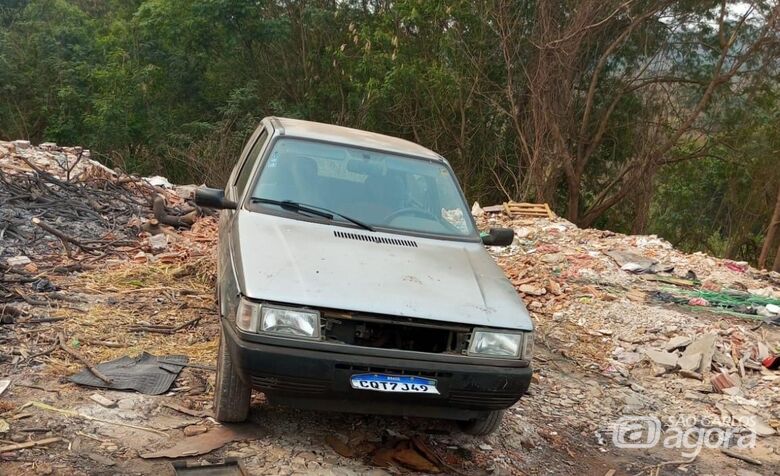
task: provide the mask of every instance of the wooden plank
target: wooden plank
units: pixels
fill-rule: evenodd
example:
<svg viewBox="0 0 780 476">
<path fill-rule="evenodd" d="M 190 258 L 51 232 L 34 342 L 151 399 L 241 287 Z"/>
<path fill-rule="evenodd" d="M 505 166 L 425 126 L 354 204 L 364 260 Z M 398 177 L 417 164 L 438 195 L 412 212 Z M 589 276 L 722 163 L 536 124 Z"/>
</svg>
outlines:
<svg viewBox="0 0 780 476">
<path fill-rule="evenodd" d="M 544 217 L 551 219 L 554 217 L 549 207 L 549 205 L 545 203 L 541 204 L 531 203 L 506 202 L 503 204 L 505 213 L 511 217 L 518 216 L 524 216 L 537 218 Z"/>
</svg>

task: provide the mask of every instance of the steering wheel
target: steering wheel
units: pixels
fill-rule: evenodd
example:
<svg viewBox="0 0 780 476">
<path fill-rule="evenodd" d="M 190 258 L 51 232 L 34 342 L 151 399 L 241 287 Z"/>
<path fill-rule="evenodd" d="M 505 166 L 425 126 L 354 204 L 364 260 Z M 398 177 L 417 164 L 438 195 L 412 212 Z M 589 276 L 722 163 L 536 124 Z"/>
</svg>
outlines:
<svg viewBox="0 0 780 476">
<path fill-rule="evenodd" d="M 412 215 L 428 219 L 435 221 L 439 221 L 436 216 L 424 210 L 419 208 L 410 207 L 406 207 L 395 211 L 389 214 L 385 217 L 383 221 L 387 224 L 399 216 L 404 215 Z"/>
</svg>

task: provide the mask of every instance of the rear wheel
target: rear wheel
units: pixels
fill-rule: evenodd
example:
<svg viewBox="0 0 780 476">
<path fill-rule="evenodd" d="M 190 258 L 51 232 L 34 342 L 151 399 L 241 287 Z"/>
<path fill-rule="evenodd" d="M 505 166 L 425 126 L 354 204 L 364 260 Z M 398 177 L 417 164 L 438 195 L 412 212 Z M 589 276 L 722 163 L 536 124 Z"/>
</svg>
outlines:
<svg viewBox="0 0 780 476">
<path fill-rule="evenodd" d="M 488 415 L 483 418 L 458 422 L 461 429 L 464 433 L 476 436 L 485 436 L 490 434 L 497 430 L 502 422 L 505 411 L 503 410 L 496 410 L 488 413 Z"/>
<path fill-rule="evenodd" d="M 214 407 L 215 419 L 221 422 L 240 422 L 246 420 L 250 408 L 251 388 L 240 380 L 231 359 L 225 340 L 224 332 L 221 332 L 218 355 Z"/>
</svg>

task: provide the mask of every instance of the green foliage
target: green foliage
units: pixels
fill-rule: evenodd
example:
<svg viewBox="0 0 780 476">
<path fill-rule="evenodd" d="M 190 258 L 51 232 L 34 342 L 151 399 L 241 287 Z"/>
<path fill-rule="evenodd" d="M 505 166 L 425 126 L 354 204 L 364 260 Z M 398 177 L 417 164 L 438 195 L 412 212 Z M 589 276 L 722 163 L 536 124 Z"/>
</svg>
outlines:
<svg viewBox="0 0 780 476">
<path fill-rule="evenodd" d="M 316 0 L 5 0 L 0 11 L 0 137 L 85 145 L 109 163 L 135 172 L 164 174 L 173 180 L 222 185 L 246 139 L 262 116 L 273 114 L 341 124 L 403 137 L 424 144 L 448 158 L 460 177 L 469 199 L 491 203 L 509 198 L 547 200 L 562 214 L 568 212 L 583 212 L 599 204 L 604 191 L 620 190 L 622 173 L 641 159 L 671 162 L 647 170 L 646 179 L 628 186 L 628 192 L 588 223 L 621 231 L 654 231 L 684 247 L 753 259 L 764 234 L 778 183 L 778 106 L 776 66 L 763 55 L 746 62 L 743 73 L 720 85 L 707 109 L 669 151 L 653 156 L 653 147 L 672 134 L 703 94 L 717 64 L 721 36 L 717 27 L 721 2 L 706 0 L 679 1 L 640 24 L 609 54 L 595 87 L 590 115 L 585 119 L 586 95 L 602 55 L 653 2 L 538 1 Z M 735 34 L 739 44 L 748 44 L 761 29 L 759 23 L 736 30 L 738 23 L 732 18 L 724 24 L 724 35 Z M 593 145 L 573 188 L 565 163 Z M 661 71 L 676 82 L 644 88 L 630 81 Z M 586 9 L 594 9 L 590 28 L 559 31 Z M 634 217 L 643 204 L 651 203 L 647 224 Z M 584 31 L 581 43 L 543 43 L 572 38 Z M 758 0 L 757 12 L 766 14 L 768 6 Z M 603 136 L 593 140 L 605 116 Z M 554 60 L 573 51 L 562 66 Z M 682 160 L 706 149 L 696 160 Z"/>
</svg>

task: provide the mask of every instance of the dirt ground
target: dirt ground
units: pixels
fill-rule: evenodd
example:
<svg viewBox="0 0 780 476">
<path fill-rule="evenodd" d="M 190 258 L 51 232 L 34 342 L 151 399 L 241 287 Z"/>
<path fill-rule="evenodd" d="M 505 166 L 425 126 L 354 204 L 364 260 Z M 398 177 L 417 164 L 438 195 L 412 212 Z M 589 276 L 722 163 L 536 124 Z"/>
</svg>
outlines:
<svg viewBox="0 0 780 476">
<path fill-rule="evenodd" d="M 315 412 L 270 406 L 256 394 L 249 424 L 241 426 L 242 438 L 189 460 L 214 463 L 229 457 L 241 458 L 249 474 L 399 474 L 414 473 L 401 467 L 378 468 L 372 465 L 370 451 L 392 439 L 420 437 L 450 466 L 441 471 L 452 474 L 611 474 L 728 474 L 778 474 L 777 437 L 759 440 L 762 466 L 755 466 L 705 449 L 688 465 L 678 450 L 632 450 L 615 448 L 606 428 L 598 428 L 600 422 L 619 417 L 628 405 L 644 392 L 635 385 L 617 382 L 597 370 L 585 368 L 559 351 L 560 343 L 551 338 L 536 347 L 534 382 L 528 395 L 509 410 L 500 431 L 486 438 L 475 438 L 460 434 L 454 424 L 446 421 Z M 189 416 L 164 405 L 169 404 L 209 413 L 215 376 L 210 369 L 186 368 L 167 395 L 151 396 L 130 392 L 96 391 L 117 403 L 115 408 L 105 408 L 90 399 L 96 390 L 69 383 L 66 376 L 81 367 L 79 363 L 70 361 L 67 355 L 54 353 L 28 363 L 2 362 L 0 374 L 11 377 L 12 385 L 1 397 L 11 429 L 2 444 L 55 437 L 63 440 L 41 447 L 3 453 L 0 474 L 18 475 L 33 474 L 173 474 L 169 459 L 144 459 L 138 455 L 183 440 L 186 426 L 208 427 L 208 435 L 220 426 L 209 417 Z M 81 331 L 80 335 L 102 335 L 105 342 L 121 342 L 125 347 L 102 348 L 99 344 L 82 343 L 83 352 L 98 361 L 147 349 L 191 352 L 191 363 L 214 366 L 217 330 L 210 294 L 199 278 L 169 266 L 139 265 L 63 278 L 60 284 L 85 301 L 73 306 L 88 311 L 83 313 L 64 308 L 51 311 L 70 315 L 66 331 L 75 336 L 82 325 L 95 331 Z M 159 322 L 187 322 L 193 312 L 204 314 L 197 327 L 170 336 L 125 332 L 122 319 L 109 327 L 94 318 L 106 312 L 115 316 L 159 316 Z M 101 419 L 155 429 L 162 434 L 72 416 L 23 404 L 34 401 Z M 356 450 L 353 457 L 341 457 L 326 440 L 334 435 Z M 135 281 L 135 294 L 109 285 L 119 279 Z M 199 291 L 183 296 L 170 285 L 175 278 L 181 287 Z M 50 323 L 13 331 L 34 334 Z M 171 302 L 180 303 L 179 316 L 171 313 Z M 720 316 L 695 315 L 691 319 L 724 319 Z"/>
</svg>

